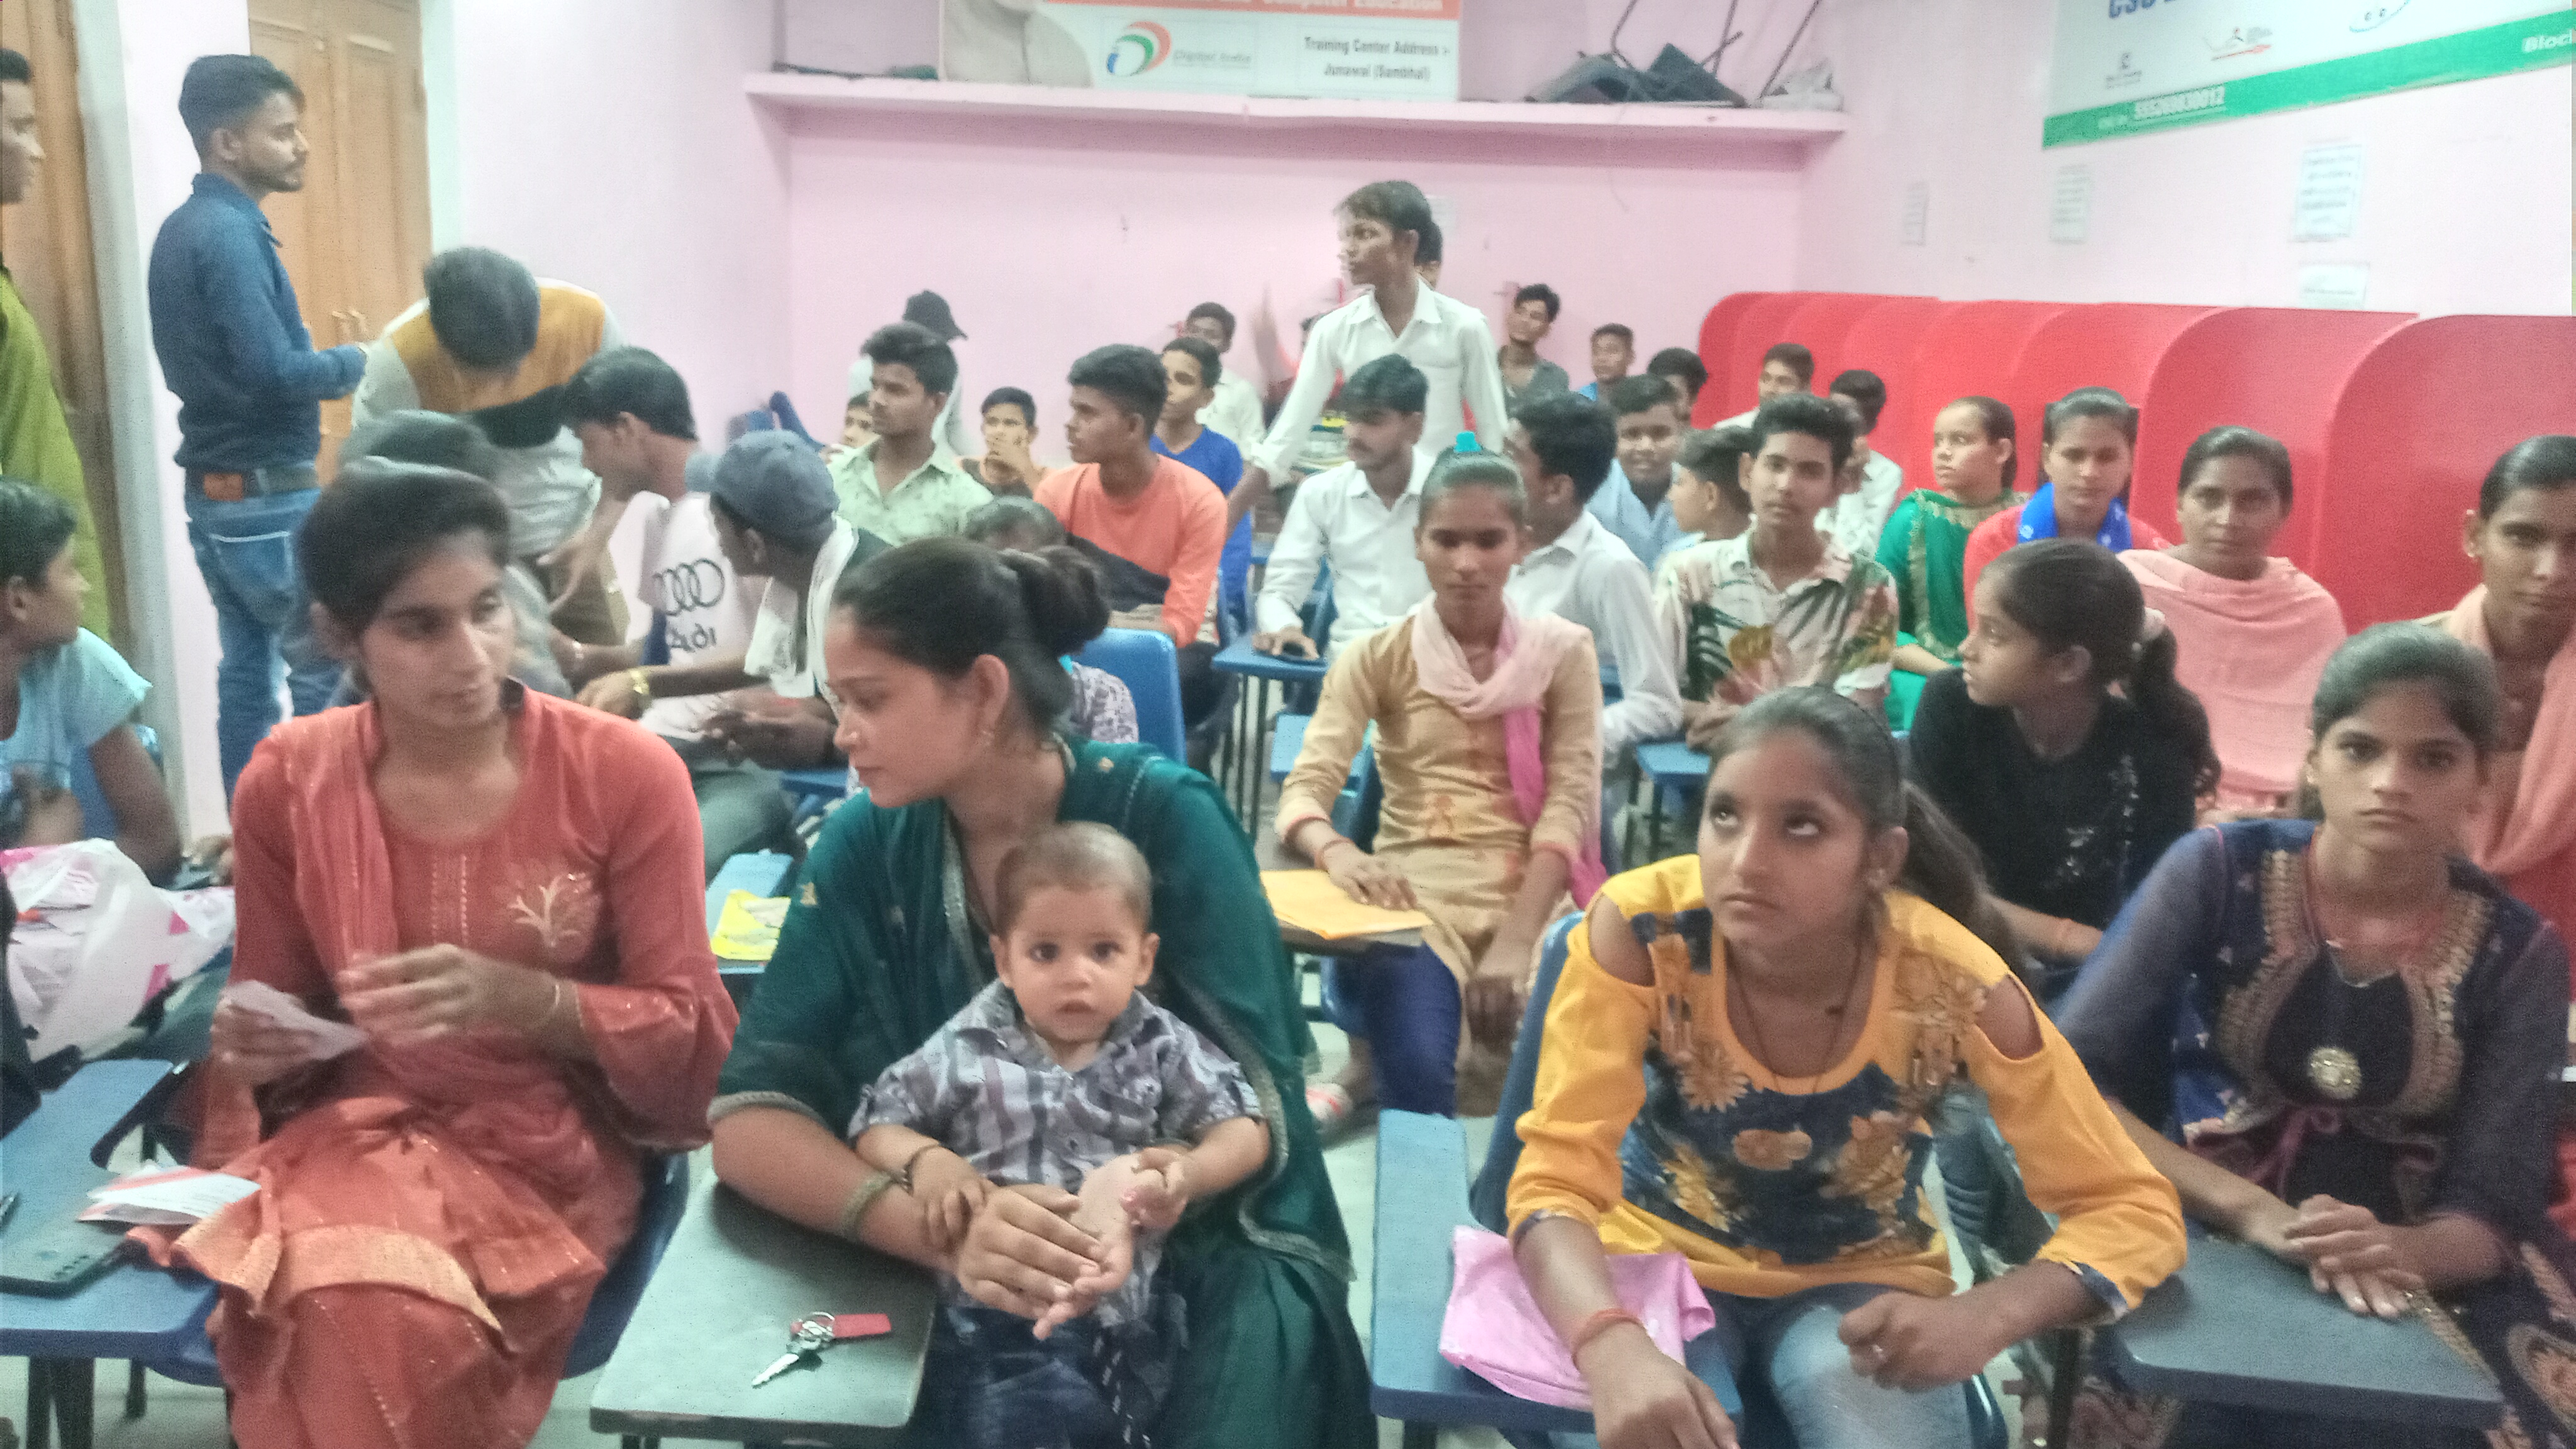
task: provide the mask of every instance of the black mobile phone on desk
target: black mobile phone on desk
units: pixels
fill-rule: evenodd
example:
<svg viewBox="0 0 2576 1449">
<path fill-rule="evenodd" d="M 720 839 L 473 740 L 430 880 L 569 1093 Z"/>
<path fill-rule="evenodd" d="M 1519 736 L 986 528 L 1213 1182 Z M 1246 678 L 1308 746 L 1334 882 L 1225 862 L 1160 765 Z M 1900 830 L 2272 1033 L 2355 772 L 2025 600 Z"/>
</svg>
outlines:
<svg viewBox="0 0 2576 1449">
<path fill-rule="evenodd" d="M 78 1205 L 73 1205 L 52 1221 L 17 1221 L 0 1241 L 0 1291 L 50 1297 L 66 1296 L 79 1290 L 136 1251 L 123 1224 L 81 1222 L 77 1217 Z"/>
</svg>

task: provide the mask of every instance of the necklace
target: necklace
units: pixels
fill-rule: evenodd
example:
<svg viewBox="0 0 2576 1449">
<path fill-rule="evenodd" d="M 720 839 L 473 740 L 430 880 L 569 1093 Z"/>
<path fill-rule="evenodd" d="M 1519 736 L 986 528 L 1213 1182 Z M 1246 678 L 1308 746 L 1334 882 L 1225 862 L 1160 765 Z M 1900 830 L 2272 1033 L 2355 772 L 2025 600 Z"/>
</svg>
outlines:
<svg viewBox="0 0 2576 1449">
<path fill-rule="evenodd" d="M 2306 909 L 2312 934 L 2322 943 L 2330 972 L 2322 1041 L 2310 1051 L 2305 1065 L 2310 1082 L 2322 1096 L 2340 1103 L 2358 1098 L 2365 1086 L 2365 1074 L 2359 1056 L 2340 1042 L 2348 994 L 2376 987 L 2382 981 L 2405 976 L 2434 942 L 2448 919 L 2448 894 L 2420 914 L 2397 941 L 2368 943 L 2367 949 L 2380 961 L 2395 960 L 2390 969 L 2358 981 L 2345 966 L 2345 955 L 2353 948 L 2328 929 L 2323 899 L 2317 889 L 2313 838 L 2303 861 Z"/>
<path fill-rule="evenodd" d="M 1864 973 L 1867 945 L 1866 941 L 1856 951 L 1847 981 L 1834 1004 L 1822 1009 L 1835 1028 L 1821 1061 L 1799 1094 L 1812 1094 L 1822 1077 L 1840 1059 L 1835 1049 L 1841 1045 L 1841 1030 L 1854 994 Z M 1740 1002 L 1753 1049 L 1763 1064 L 1785 1079 L 1767 1045 L 1749 990 L 1743 986 L 1739 973 L 1729 970 L 1727 978 L 1729 992 Z"/>
</svg>

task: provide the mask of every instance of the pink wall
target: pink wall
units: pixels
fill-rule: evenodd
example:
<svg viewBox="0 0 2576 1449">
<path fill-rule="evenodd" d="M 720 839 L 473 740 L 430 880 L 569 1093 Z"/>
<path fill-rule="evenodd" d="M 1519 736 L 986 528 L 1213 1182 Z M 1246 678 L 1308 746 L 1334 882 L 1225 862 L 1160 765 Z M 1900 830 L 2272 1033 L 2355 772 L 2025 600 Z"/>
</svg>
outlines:
<svg viewBox="0 0 2576 1449">
<path fill-rule="evenodd" d="M 703 430 L 779 387 L 785 376 L 788 300 L 781 233 L 787 217 L 782 136 L 741 94 L 743 76 L 769 68 L 773 7 L 763 0 L 446 0 L 452 29 L 453 84 L 452 217 L 437 218 L 441 245 L 476 243 L 511 252 L 540 273 L 592 289 L 606 298 L 629 340 L 662 353 L 689 379 Z"/>
<path fill-rule="evenodd" d="M 2570 296 L 2570 69 L 2563 67 L 2045 152 L 2040 146 L 2056 0 L 1835 0 L 1817 21 L 1853 115 L 1853 130 L 1819 156 L 1808 177 L 1797 285 L 1982 298 L 2295 306 L 2299 268 L 2314 263 L 2368 263 L 2371 309 L 2424 312 L 2566 313 Z M 2342 242 L 2291 242 L 2292 192 L 2303 147 L 2349 140 L 2366 145 L 2364 194 L 2356 235 Z M 2085 163 L 2094 175 L 2090 241 L 2071 246 L 2049 240 L 2050 183 L 2057 166 Z M 1900 212 L 1909 182 L 1930 183 L 1928 245 L 1900 245 Z"/>
<path fill-rule="evenodd" d="M 1299 320 L 1331 303 L 1336 282 L 1331 207 L 1356 184 L 1385 175 L 1410 177 L 1453 212 L 1443 290 L 1499 316 L 1505 282 L 1549 281 L 1568 298 L 1545 352 L 1584 378 L 1585 334 L 1601 320 L 1630 322 L 1644 350 L 1691 343 L 1708 303 L 1730 291 L 1787 286 L 1798 231 L 1799 157 L 1787 147 L 1748 146 L 1722 162 L 1639 147 L 1374 128 L 1277 136 L 1193 134 L 1181 127 L 934 116 L 866 117 L 803 111 L 790 125 L 788 262 L 795 399 L 809 420 L 839 416 L 845 371 L 859 341 L 925 286 L 948 297 L 964 330 L 961 389 L 971 402 L 1006 382 L 1037 396 L 1048 440 L 1060 437 L 1066 368 L 1084 351 L 1111 342 L 1159 343 L 1196 301 L 1216 299 L 1248 319 L 1269 294 L 1285 341 L 1294 346 Z M 1248 321 L 1229 363 L 1250 366 Z"/>
</svg>

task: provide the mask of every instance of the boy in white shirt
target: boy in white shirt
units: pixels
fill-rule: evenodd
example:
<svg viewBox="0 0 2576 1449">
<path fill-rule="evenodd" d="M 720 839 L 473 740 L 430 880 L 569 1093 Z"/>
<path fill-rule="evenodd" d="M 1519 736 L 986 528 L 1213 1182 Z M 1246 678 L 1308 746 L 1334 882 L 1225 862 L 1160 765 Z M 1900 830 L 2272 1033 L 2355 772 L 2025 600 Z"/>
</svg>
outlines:
<svg viewBox="0 0 2576 1449">
<path fill-rule="evenodd" d="M 744 669 L 758 602 L 728 565 L 706 491 L 716 459 L 699 453 L 686 385 L 672 368 L 652 352 L 627 346 L 591 358 L 564 387 L 561 404 L 568 425 L 581 442 L 583 465 L 601 478 L 604 505 L 640 504 L 622 525 L 640 538 L 640 567 L 624 591 L 636 604 L 626 644 L 586 645 L 555 632 L 554 654 L 582 704 L 644 723 L 687 762 L 701 813 L 709 877 L 733 854 L 784 843 L 790 813 L 775 772 L 735 759 L 707 726 L 752 679 Z M 658 632 L 667 646 L 667 663 L 645 664 L 646 644 Z"/>
<path fill-rule="evenodd" d="M 1397 621 L 1429 594 L 1430 584 L 1414 544 L 1421 490 L 1432 460 L 1421 448 L 1427 383 L 1421 371 L 1399 354 L 1366 363 L 1344 383 L 1341 394 L 1349 462 L 1300 483 L 1273 550 L 1255 610 L 1254 648 L 1270 654 L 1316 658 L 1316 643 L 1305 634 L 1299 617 L 1323 561 L 1331 562 L 1334 615 L 1328 643 L 1333 649 Z"/>
</svg>

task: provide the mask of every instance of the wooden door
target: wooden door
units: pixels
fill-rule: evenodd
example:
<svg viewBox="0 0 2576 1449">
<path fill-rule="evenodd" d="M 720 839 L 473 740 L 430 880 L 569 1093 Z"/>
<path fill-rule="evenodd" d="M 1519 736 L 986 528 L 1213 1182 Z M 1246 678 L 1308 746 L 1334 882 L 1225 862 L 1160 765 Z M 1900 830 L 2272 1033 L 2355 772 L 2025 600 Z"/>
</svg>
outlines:
<svg viewBox="0 0 2576 1449">
<path fill-rule="evenodd" d="M 304 191 L 271 197 L 266 206 L 315 346 L 370 342 L 393 317 L 421 296 L 420 274 L 430 247 L 420 0 L 251 0 L 251 46 L 293 76 L 306 94 L 305 129 L 311 148 Z M 350 405 L 343 400 L 324 404 L 321 466 L 327 478 L 349 423 Z"/>
<path fill-rule="evenodd" d="M 25 203 L 0 210 L 0 250 L 47 344 L 57 386 L 81 462 L 84 482 L 103 557 L 116 644 L 131 643 L 107 400 L 107 382 L 86 182 L 87 170 L 77 91 L 77 63 L 70 0 L 0 0 L 0 44 L 30 58 L 41 143 L 47 156 Z"/>
</svg>

